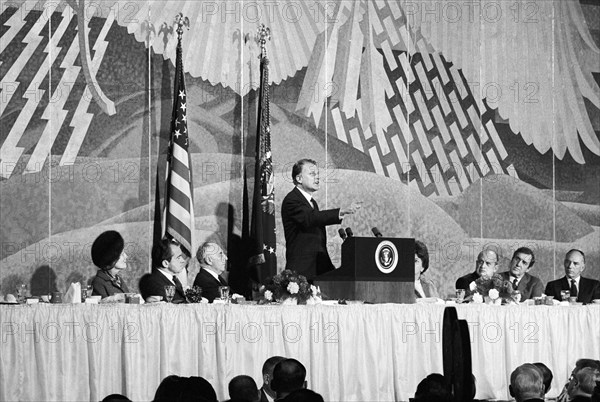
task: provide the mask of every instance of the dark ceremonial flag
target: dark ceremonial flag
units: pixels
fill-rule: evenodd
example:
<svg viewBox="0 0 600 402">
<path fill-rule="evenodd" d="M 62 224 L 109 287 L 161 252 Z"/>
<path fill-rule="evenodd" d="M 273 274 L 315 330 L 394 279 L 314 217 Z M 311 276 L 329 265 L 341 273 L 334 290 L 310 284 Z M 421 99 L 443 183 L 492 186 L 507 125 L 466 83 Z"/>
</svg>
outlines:
<svg viewBox="0 0 600 402">
<path fill-rule="evenodd" d="M 266 41 L 270 35 L 270 29 L 262 25 L 259 29 L 259 34 L 261 47 L 260 64 L 260 87 L 257 132 L 255 162 L 255 176 L 253 198 L 253 208 L 250 235 L 250 241 L 251 249 L 249 262 L 250 274 L 253 279 L 262 283 L 269 277 L 275 275 L 277 271 L 274 187 L 274 176 L 271 152 L 269 95 L 270 97 L 269 70 L 269 63 L 266 50 Z"/>
</svg>

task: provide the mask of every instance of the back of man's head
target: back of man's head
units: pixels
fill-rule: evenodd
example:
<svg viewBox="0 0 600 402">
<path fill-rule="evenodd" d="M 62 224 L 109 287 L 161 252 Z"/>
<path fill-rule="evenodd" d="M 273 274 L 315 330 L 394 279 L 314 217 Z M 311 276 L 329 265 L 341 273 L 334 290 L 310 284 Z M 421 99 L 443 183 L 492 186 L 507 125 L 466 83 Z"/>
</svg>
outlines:
<svg viewBox="0 0 600 402">
<path fill-rule="evenodd" d="M 273 370 L 273 379 L 271 383 L 271 387 L 278 395 L 290 393 L 290 392 L 301 389 L 305 387 L 306 369 L 300 362 L 294 359 L 286 359 L 276 364 Z"/>
<path fill-rule="evenodd" d="M 543 363 L 539 362 L 535 363 L 533 363 L 541 372 L 543 377 L 544 389 L 544 393 L 547 394 L 551 387 L 551 384 L 553 377 L 552 371 Z"/>
<path fill-rule="evenodd" d="M 536 398 L 544 398 L 544 388 L 542 371 L 532 364 L 527 363 L 518 367 L 511 373 L 509 389 L 510 395 L 512 396 L 519 402 L 529 399 Z"/>
<path fill-rule="evenodd" d="M 272 376 L 273 372 L 273 370 L 276 364 L 286 359 L 285 357 L 281 356 L 272 356 L 265 361 L 262 368 L 262 372 L 263 376 L 266 375 Z"/>
<path fill-rule="evenodd" d="M 231 400 L 254 402 L 260 399 L 258 389 L 256 383 L 252 377 L 245 375 L 240 375 L 235 377 L 229 382 L 228 389 Z"/>
<path fill-rule="evenodd" d="M 217 395 L 212 386 L 208 381 L 201 377 L 181 377 L 174 374 L 163 379 L 155 394 L 154 402 L 217 402 Z"/>
<path fill-rule="evenodd" d="M 450 386 L 446 378 L 440 374 L 435 373 L 429 375 L 418 384 L 413 401 L 418 402 L 428 402 L 430 401 L 441 402 L 451 401 L 451 393 Z"/>
<path fill-rule="evenodd" d="M 319 394 L 311 390 L 307 389 L 301 389 L 290 393 L 288 396 L 281 400 L 283 402 L 324 402 L 323 397 Z"/>
<path fill-rule="evenodd" d="M 587 367 L 600 371 L 600 361 L 592 359 L 586 358 L 581 358 L 576 361 L 576 363 L 575 367 L 573 371 L 573 374 L 582 369 Z"/>
</svg>

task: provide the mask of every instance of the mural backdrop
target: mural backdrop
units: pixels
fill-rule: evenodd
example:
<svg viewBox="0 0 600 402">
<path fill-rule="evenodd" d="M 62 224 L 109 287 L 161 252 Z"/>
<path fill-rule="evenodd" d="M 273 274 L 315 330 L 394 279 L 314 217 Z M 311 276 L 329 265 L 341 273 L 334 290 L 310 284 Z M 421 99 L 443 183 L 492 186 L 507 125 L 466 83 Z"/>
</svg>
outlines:
<svg viewBox="0 0 600 402">
<path fill-rule="evenodd" d="M 362 200 L 363 209 L 343 222 L 357 235 L 370 236 L 370 228 L 376 225 L 385 236 L 414 237 L 427 243 L 431 256 L 430 272 L 442 295 L 453 292 L 454 279 L 474 269 L 476 255 L 486 245 L 500 251 L 502 271 L 517 246 L 530 246 L 535 252 L 537 261 L 531 272 L 546 281 L 563 275 L 562 261 L 566 250 L 577 246 L 586 252 L 587 277 L 600 278 L 600 50 L 600 6 L 591 2 L 534 0 L 455 2 L 437 0 L 273 1 L 66 1 L 3 2 L 0 17 L 0 245 L 0 294 L 14 293 L 18 283 L 29 283 L 33 294 L 65 289 L 69 282 L 89 280 L 96 273 L 90 257 L 90 244 L 103 230 L 114 229 L 123 233 L 129 258 L 125 280 L 135 289 L 141 275 L 149 270 L 157 185 L 161 191 L 172 107 L 176 34 L 172 25 L 178 12 L 189 18 L 190 25 L 183 35 L 183 60 L 186 72 L 188 130 L 194 182 L 196 243 L 213 238 L 228 251 L 232 268 L 243 266 L 242 235 L 248 220 L 243 177 L 253 178 L 259 75 L 257 27 L 262 22 L 271 28 L 272 38 L 268 45 L 271 74 L 271 134 L 275 181 L 278 269 L 285 267 L 285 244 L 280 214 L 281 200 L 291 188 L 291 165 L 301 157 L 311 157 L 320 163 L 322 188 L 315 196 L 323 209 Z M 338 227 L 328 228 L 329 248 L 335 264 L 339 266 L 341 240 L 336 235 Z"/>
</svg>

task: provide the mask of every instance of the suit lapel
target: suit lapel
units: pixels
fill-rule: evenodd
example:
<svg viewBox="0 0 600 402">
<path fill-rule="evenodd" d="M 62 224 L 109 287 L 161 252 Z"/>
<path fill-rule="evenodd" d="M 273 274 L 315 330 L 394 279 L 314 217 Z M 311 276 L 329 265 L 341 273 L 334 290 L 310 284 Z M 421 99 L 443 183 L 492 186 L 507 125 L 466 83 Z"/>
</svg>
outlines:
<svg viewBox="0 0 600 402">
<path fill-rule="evenodd" d="M 311 209 L 313 209 L 313 205 L 311 204 L 297 187 L 294 187 L 294 191 L 296 195 L 297 198 L 302 200 L 306 205 L 310 206 Z"/>
<path fill-rule="evenodd" d="M 526 272 L 518 285 L 518 290 L 522 292 L 526 290 L 527 289 L 527 285 L 530 279 L 530 275 L 527 273 Z"/>
<path fill-rule="evenodd" d="M 205 278 L 207 280 L 215 284 L 216 287 L 221 286 L 221 284 L 219 280 L 214 277 L 211 273 L 206 270 L 207 269 L 202 268 L 201 271 L 202 271 Z"/>
<path fill-rule="evenodd" d="M 579 281 L 578 298 L 579 298 L 586 300 L 588 294 L 591 289 L 588 287 L 588 283 L 587 279 L 581 276 Z"/>
</svg>

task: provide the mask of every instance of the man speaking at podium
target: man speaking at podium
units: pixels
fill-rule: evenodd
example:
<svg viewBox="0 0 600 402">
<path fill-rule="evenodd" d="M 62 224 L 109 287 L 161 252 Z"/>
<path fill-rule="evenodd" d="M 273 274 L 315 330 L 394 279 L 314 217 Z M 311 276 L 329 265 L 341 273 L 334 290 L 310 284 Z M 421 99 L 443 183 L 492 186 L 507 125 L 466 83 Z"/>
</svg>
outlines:
<svg viewBox="0 0 600 402">
<path fill-rule="evenodd" d="M 344 216 L 355 213 L 361 207 L 360 203 L 353 203 L 350 207 L 333 209 L 321 211 L 312 196 L 319 188 L 319 170 L 315 161 L 310 159 L 302 159 L 295 163 L 292 169 L 292 176 L 295 187 L 283 200 L 281 212 L 286 243 L 286 269 L 293 270 L 305 276 L 311 281 L 316 276 L 335 269 L 332 263 L 327 250 L 326 225 L 340 224 Z"/>
</svg>

